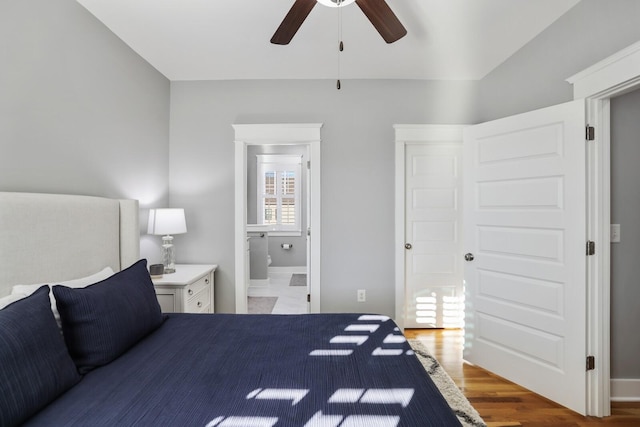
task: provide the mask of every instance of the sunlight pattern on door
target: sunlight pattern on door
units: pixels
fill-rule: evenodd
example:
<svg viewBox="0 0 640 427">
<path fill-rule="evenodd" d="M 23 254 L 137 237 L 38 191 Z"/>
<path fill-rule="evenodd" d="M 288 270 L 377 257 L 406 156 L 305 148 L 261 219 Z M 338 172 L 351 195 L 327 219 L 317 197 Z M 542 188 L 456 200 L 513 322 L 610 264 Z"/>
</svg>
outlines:
<svg viewBox="0 0 640 427">
<path fill-rule="evenodd" d="M 415 296 L 415 322 L 424 326 L 433 328 L 437 327 L 452 328 L 459 328 L 463 327 L 464 307 L 464 294 L 458 294 L 456 286 L 449 288 L 440 288 L 436 291 L 425 290 L 426 296 Z"/>
</svg>

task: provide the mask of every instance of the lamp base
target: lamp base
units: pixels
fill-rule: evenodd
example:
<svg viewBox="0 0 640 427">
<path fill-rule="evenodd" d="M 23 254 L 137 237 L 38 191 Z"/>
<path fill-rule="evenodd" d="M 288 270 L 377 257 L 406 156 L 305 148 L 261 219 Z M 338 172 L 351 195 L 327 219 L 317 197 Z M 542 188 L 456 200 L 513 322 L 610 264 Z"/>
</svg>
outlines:
<svg viewBox="0 0 640 427">
<path fill-rule="evenodd" d="M 175 273 L 175 255 L 173 242 L 173 236 L 167 235 L 162 237 L 162 254 L 164 269 L 164 274 L 168 274 Z"/>
</svg>

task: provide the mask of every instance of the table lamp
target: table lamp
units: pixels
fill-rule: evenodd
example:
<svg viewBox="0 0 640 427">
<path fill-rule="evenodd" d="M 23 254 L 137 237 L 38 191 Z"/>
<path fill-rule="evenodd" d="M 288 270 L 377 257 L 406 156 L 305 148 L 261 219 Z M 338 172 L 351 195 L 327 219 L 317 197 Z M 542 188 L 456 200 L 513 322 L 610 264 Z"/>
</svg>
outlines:
<svg viewBox="0 0 640 427">
<path fill-rule="evenodd" d="M 178 234 L 182 234 L 187 232 L 184 209 L 180 208 L 163 208 L 159 209 L 150 209 L 148 227 L 148 234 L 157 235 L 162 235 L 162 256 L 165 274 L 175 273 L 175 251 L 173 243 L 173 235 Z"/>
</svg>

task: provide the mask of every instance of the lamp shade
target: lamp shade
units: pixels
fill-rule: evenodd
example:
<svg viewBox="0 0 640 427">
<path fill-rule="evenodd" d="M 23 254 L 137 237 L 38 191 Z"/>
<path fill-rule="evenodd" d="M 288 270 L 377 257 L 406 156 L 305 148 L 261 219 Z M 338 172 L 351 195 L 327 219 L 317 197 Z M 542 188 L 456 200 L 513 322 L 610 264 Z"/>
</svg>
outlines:
<svg viewBox="0 0 640 427">
<path fill-rule="evenodd" d="M 187 231 L 184 209 L 180 208 L 164 208 L 160 209 L 150 209 L 148 227 L 148 234 L 159 235 L 169 235 L 186 233 Z"/>
</svg>

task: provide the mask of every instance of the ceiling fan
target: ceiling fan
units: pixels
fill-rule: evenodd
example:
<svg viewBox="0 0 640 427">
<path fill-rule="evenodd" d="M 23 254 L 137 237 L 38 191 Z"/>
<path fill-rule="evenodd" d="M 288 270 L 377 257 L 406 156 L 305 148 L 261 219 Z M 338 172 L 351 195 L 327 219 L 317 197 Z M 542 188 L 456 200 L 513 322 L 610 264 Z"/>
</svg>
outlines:
<svg viewBox="0 0 640 427">
<path fill-rule="evenodd" d="M 355 0 L 355 2 L 387 43 L 393 43 L 407 34 L 406 30 L 388 5 L 385 0 Z M 341 7 L 354 2 L 354 0 L 295 0 L 295 2 L 274 34 L 270 42 L 274 44 L 285 45 L 289 43 L 313 8 L 317 2 L 334 7 Z"/>
</svg>

